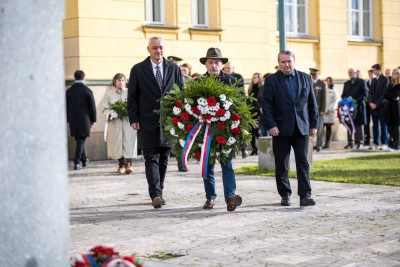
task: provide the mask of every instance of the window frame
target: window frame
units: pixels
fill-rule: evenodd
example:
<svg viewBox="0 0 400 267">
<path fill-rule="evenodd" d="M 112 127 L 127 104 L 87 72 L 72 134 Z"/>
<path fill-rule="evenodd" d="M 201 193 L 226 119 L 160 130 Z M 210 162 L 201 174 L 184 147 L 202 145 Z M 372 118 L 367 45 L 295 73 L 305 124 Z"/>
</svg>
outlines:
<svg viewBox="0 0 400 267">
<path fill-rule="evenodd" d="M 154 15 L 154 0 L 146 0 L 145 4 L 146 4 L 145 8 L 146 12 L 146 23 L 150 25 L 165 25 L 165 0 L 159 0 L 160 2 L 160 7 L 159 5 L 160 13 L 160 21 L 155 21 L 154 18 L 153 13 Z"/>
<path fill-rule="evenodd" d="M 298 20 L 299 14 L 298 9 L 300 5 L 299 5 L 298 1 L 301 1 L 299 0 L 292 0 L 293 2 L 288 4 L 288 0 L 284 0 L 285 17 L 290 17 L 292 22 L 291 25 L 287 24 L 285 24 L 285 30 L 288 35 L 296 37 L 305 37 L 309 35 L 309 31 L 308 14 L 309 16 L 308 0 L 304 0 L 304 25 L 303 25 L 305 30 L 304 32 L 300 32 L 298 31 L 299 19 Z M 279 35 L 279 0 L 276 1 L 277 13 L 277 32 Z M 295 24 L 296 26 L 296 31 L 292 31 L 292 27 L 293 29 Z M 292 6 L 291 10 L 288 6 Z M 288 10 L 291 11 L 289 15 Z"/>
<path fill-rule="evenodd" d="M 209 28 L 209 21 L 208 0 L 203 0 L 204 2 L 204 19 L 205 23 L 203 24 L 199 24 L 199 19 L 198 14 L 199 8 L 198 10 L 199 4 L 199 0 L 191 0 L 191 5 L 192 27 L 197 28 Z"/>
<path fill-rule="evenodd" d="M 368 35 L 364 35 L 364 20 L 365 16 L 364 5 L 363 0 L 348 0 L 348 35 L 350 39 L 367 40 L 372 40 L 373 36 L 373 25 L 372 21 L 373 19 L 373 15 L 372 0 L 365 0 L 369 2 L 368 18 L 369 20 L 368 27 Z M 353 12 L 357 12 L 358 22 L 358 35 L 353 35 Z M 357 9 L 353 9 L 353 1 L 357 1 L 359 8 Z"/>
</svg>

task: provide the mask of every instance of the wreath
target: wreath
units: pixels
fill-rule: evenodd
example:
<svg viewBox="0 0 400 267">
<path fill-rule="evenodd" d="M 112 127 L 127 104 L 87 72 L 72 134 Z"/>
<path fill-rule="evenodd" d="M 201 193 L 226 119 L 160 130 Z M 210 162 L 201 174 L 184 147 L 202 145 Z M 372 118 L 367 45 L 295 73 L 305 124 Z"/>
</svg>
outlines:
<svg viewBox="0 0 400 267">
<path fill-rule="evenodd" d="M 357 112 L 357 103 L 351 96 L 349 97 L 343 98 L 338 104 L 338 110 L 337 108 L 339 122 L 340 121 L 350 133 L 354 133 L 352 132 L 355 131 L 354 120 L 356 118 Z"/>
<path fill-rule="evenodd" d="M 230 85 L 226 85 L 214 76 L 202 76 L 196 80 L 191 80 L 187 82 L 185 88 L 183 89 L 176 85 L 161 101 L 160 112 L 160 116 L 163 129 L 163 136 L 171 146 L 172 153 L 180 156 L 181 161 L 184 167 L 188 158 L 200 160 L 202 171 L 201 177 L 206 177 L 207 164 L 215 164 L 216 160 L 224 163 L 243 147 L 251 138 L 250 131 L 252 126 L 258 125 L 252 116 L 256 115 L 251 113 L 252 106 L 247 104 L 247 100 L 243 88 L 237 88 L 236 84 Z M 251 95 L 250 100 L 255 100 Z"/>
</svg>

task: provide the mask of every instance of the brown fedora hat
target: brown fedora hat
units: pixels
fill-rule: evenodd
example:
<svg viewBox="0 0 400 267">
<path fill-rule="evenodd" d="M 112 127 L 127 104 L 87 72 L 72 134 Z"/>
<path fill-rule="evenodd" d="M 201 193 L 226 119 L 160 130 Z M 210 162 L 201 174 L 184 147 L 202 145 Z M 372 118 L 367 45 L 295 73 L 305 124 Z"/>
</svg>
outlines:
<svg viewBox="0 0 400 267">
<path fill-rule="evenodd" d="M 219 59 L 223 62 L 221 63 L 224 64 L 228 61 L 228 58 L 226 58 L 222 57 L 222 54 L 219 48 L 214 48 L 212 47 L 207 50 L 207 52 L 206 57 L 204 57 L 200 58 L 200 62 L 205 65 L 206 59 L 210 58 L 211 59 Z"/>
</svg>

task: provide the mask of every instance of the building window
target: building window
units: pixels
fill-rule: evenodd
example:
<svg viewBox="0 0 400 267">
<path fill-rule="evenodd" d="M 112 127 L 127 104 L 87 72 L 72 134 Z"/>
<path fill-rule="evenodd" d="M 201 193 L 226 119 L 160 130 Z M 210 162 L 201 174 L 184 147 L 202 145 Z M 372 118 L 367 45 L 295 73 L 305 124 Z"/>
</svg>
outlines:
<svg viewBox="0 0 400 267">
<path fill-rule="evenodd" d="M 163 25 L 165 24 L 165 17 L 164 12 L 165 14 L 164 4 L 164 0 L 146 0 L 146 23 L 148 24 Z"/>
<path fill-rule="evenodd" d="M 207 28 L 208 26 L 208 0 L 192 0 L 192 23 L 193 27 L 200 27 Z"/>
<path fill-rule="evenodd" d="M 355 38 L 367 39 L 371 39 L 372 37 L 372 6 L 371 0 L 349 0 L 349 33 L 350 37 Z"/>
<path fill-rule="evenodd" d="M 285 31 L 290 34 L 297 36 L 303 36 L 308 35 L 307 19 L 308 15 L 307 0 L 285 0 L 284 2 L 285 8 L 284 6 L 285 12 Z M 278 31 L 279 29 L 279 1 L 277 0 L 277 5 Z"/>
</svg>

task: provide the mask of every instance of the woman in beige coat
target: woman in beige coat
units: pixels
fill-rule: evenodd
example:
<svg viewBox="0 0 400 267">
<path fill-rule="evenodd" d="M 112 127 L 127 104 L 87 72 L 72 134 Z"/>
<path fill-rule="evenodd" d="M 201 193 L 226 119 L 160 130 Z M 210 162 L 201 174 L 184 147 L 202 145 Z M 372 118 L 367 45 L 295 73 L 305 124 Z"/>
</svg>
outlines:
<svg viewBox="0 0 400 267">
<path fill-rule="evenodd" d="M 116 102 L 121 101 L 126 103 L 128 91 L 126 87 L 126 80 L 125 75 L 121 73 L 117 73 L 113 79 L 113 83 L 114 88 L 106 92 L 102 103 L 103 113 L 106 117 L 106 125 L 105 129 L 106 137 L 108 158 L 113 159 L 117 159 L 119 164 L 117 172 L 128 174 L 132 173 L 132 158 L 137 157 L 137 142 L 136 140 L 137 132 L 130 127 L 127 112 L 121 117 L 112 107 Z"/>
</svg>

